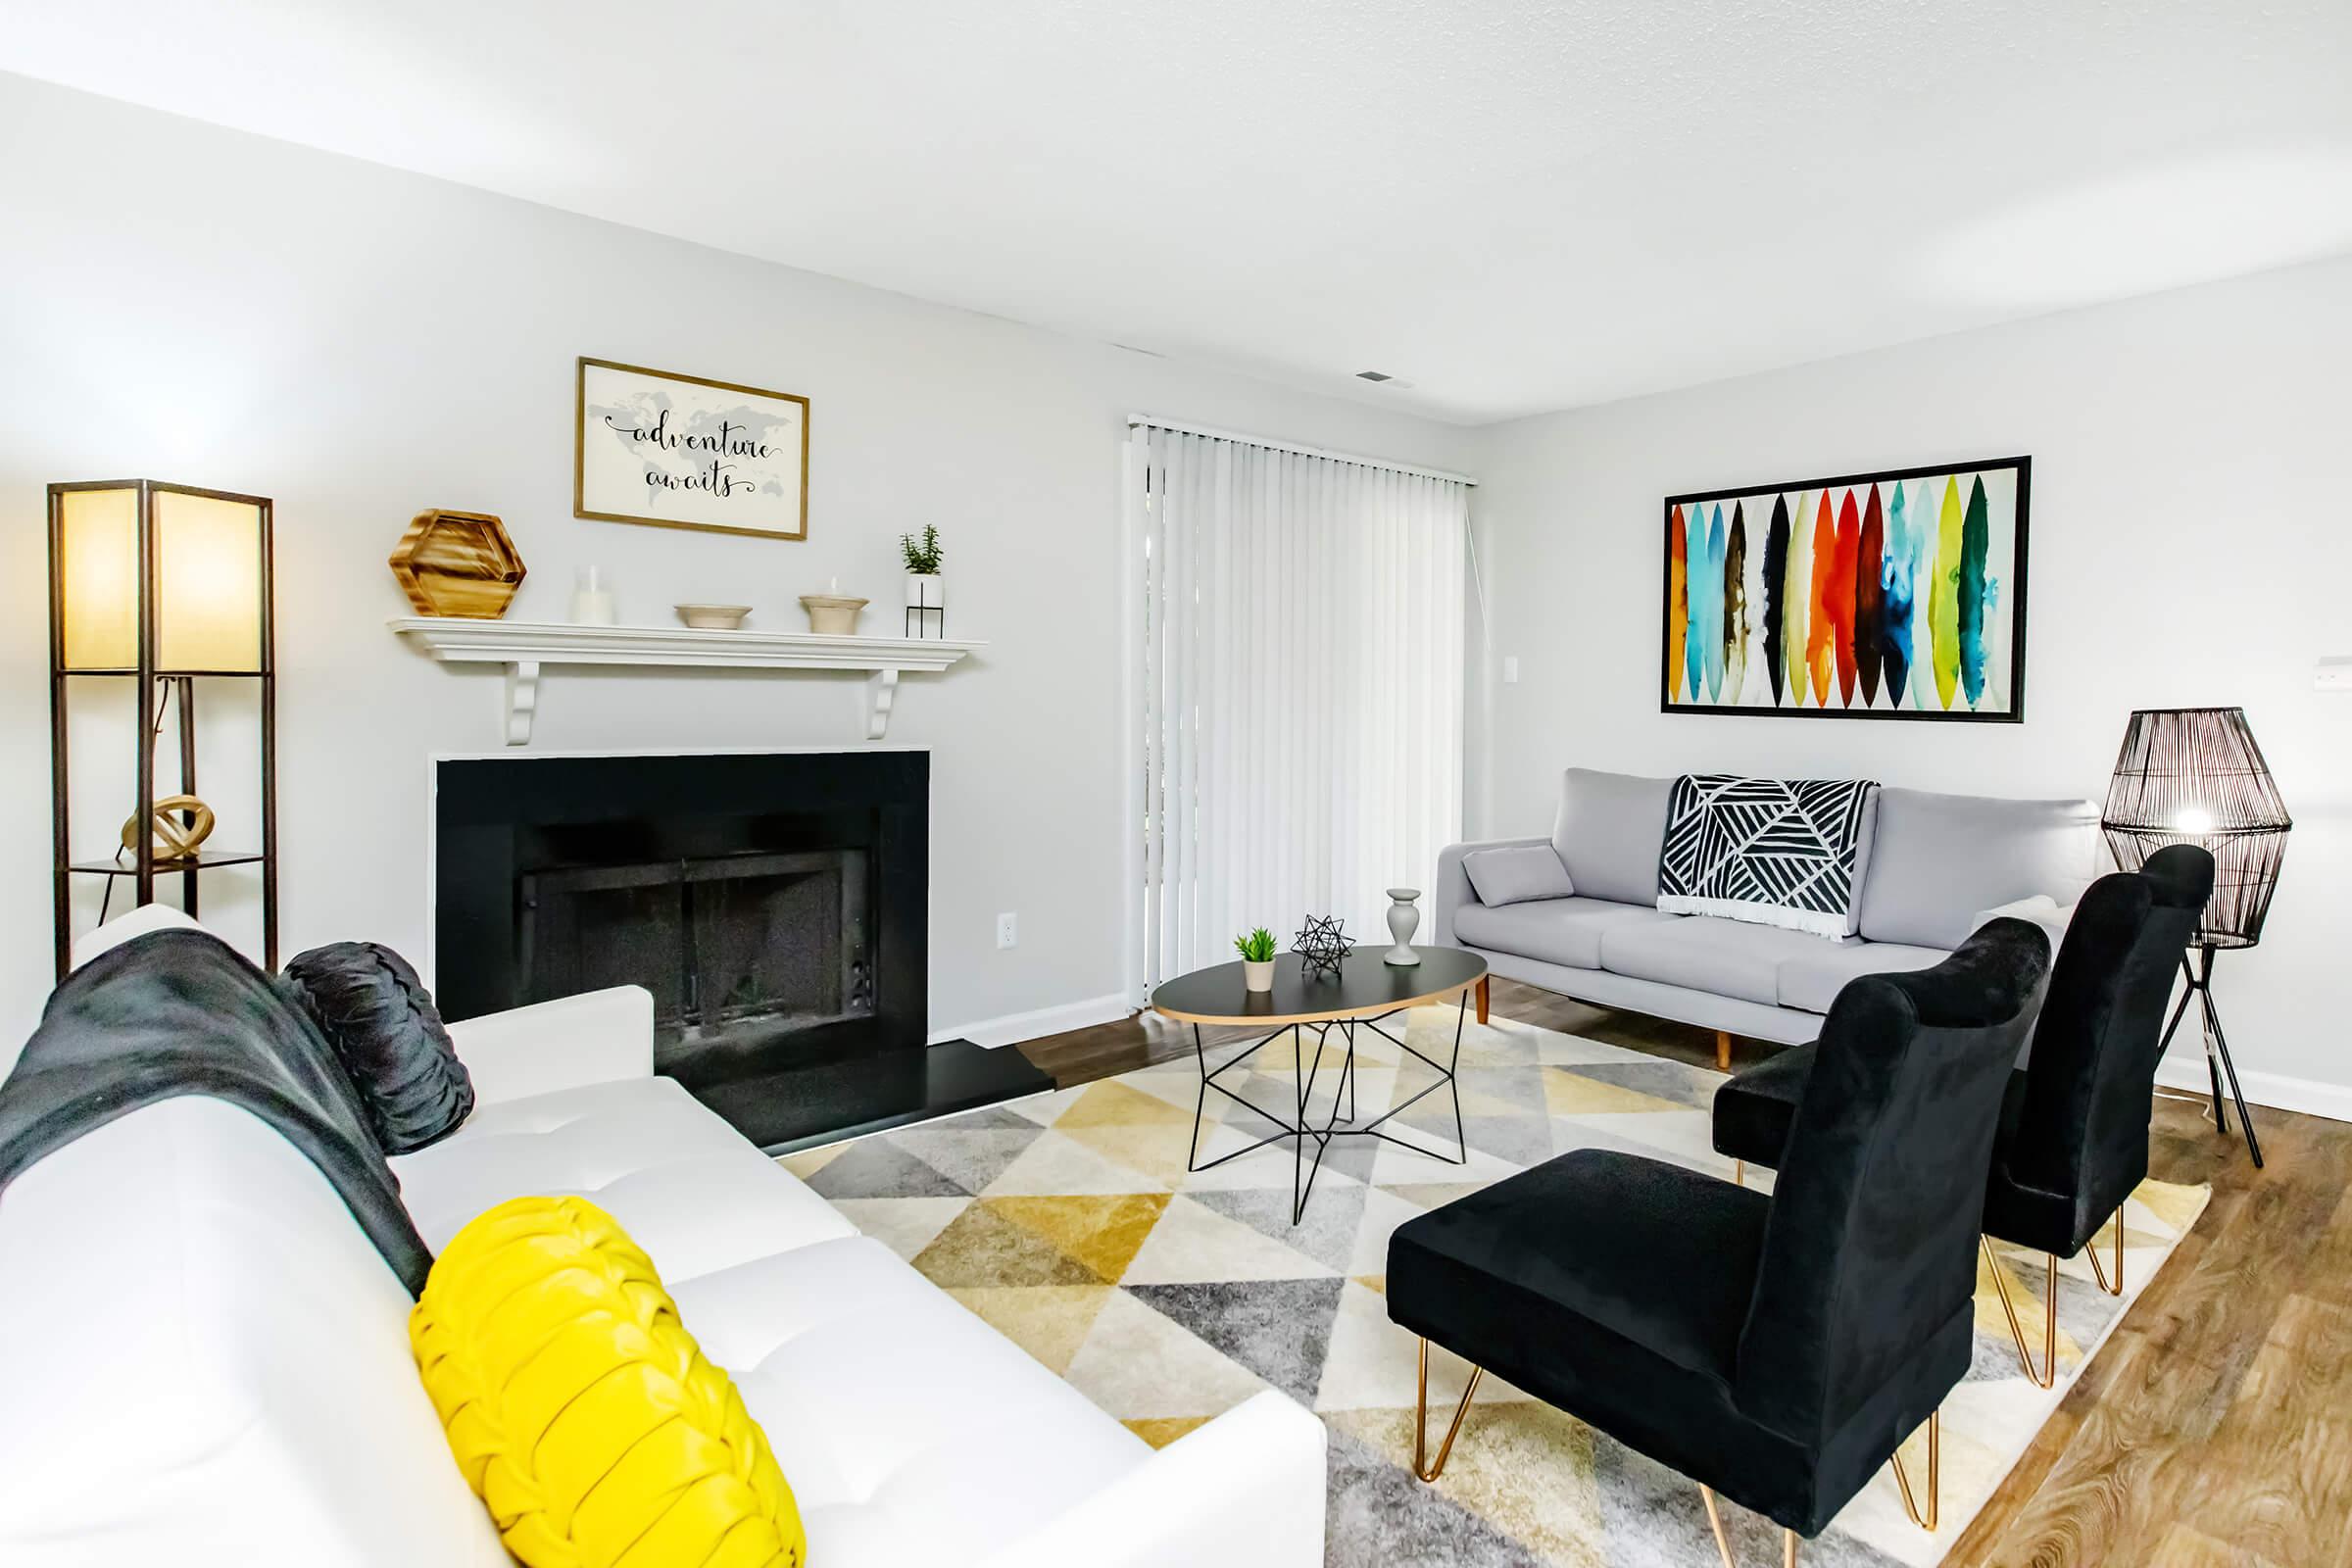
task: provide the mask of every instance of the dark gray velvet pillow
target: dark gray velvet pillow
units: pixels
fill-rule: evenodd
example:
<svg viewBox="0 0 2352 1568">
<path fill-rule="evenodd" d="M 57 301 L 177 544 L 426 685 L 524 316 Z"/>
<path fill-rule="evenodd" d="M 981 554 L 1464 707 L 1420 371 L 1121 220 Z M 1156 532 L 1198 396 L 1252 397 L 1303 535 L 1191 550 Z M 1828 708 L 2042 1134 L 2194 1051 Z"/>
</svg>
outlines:
<svg viewBox="0 0 2352 1568">
<path fill-rule="evenodd" d="M 374 943 L 343 942 L 306 951 L 287 963 L 279 980 L 289 996 L 308 1012 L 328 1041 L 360 1096 L 370 1127 L 385 1154 L 405 1153 L 434 1144 L 461 1126 L 474 1105 L 474 1090 L 430 996 L 409 964 L 393 950 Z"/>
</svg>

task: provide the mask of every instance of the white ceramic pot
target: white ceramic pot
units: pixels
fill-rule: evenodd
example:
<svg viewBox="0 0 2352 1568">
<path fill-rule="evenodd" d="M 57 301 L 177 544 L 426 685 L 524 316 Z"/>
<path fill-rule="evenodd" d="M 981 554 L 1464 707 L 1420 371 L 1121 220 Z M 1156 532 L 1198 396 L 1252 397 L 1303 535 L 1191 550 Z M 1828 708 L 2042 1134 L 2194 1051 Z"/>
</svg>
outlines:
<svg viewBox="0 0 2352 1568">
<path fill-rule="evenodd" d="M 856 635 L 858 616 L 869 601 L 864 599 L 828 595 L 805 595 L 799 601 L 809 616 L 811 632 L 820 635 Z"/>
<path fill-rule="evenodd" d="M 906 586 L 906 606 L 910 609 L 938 610 L 944 607 L 944 578 L 939 574 L 906 573 L 905 578 Z"/>
<path fill-rule="evenodd" d="M 1273 983 L 1276 960 L 1253 961 L 1245 959 L 1243 963 L 1246 990 L 1250 993 L 1269 993 Z"/>
</svg>

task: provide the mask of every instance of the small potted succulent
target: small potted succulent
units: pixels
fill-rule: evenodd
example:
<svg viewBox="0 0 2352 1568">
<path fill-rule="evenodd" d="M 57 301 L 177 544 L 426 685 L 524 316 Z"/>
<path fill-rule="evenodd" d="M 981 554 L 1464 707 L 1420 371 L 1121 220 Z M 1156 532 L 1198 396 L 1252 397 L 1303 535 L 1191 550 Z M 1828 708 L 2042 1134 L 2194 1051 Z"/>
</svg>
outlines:
<svg viewBox="0 0 2352 1568">
<path fill-rule="evenodd" d="M 1269 930 L 1261 926 L 1245 935 L 1234 938 L 1234 945 L 1243 961 L 1246 990 L 1251 993 L 1267 993 L 1272 989 L 1276 952 L 1276 940 Z"/>
<path fill-rule="evenodd" d="M 944 612 L 944 586 L 940 573 L 943 552 L 936 526 L 926 525 L 919 537 L 910 533 L 902 535 L 901 548 L 906 573 L 906 606 L 912 612 Z"/>
</svg>

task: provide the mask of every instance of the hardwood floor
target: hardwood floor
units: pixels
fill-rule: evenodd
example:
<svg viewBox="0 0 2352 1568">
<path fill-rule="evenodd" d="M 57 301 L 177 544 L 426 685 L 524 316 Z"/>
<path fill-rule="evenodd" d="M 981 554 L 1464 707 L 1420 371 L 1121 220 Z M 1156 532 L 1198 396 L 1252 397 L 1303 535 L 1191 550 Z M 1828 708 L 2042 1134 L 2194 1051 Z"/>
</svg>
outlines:
<svg viewBox="0 0 2352 1568">
<path fill-rule="evenodd" d="M 2268 1167 L 2255 1171 L 2238 1138 L 2218 1138 L 2204 1104 L 2160 1093 L 2152 1135 L 2151 1173 L 2164 1181 L 2212 1184 L 2214 1200 L 1951 1553 L 1948 1564 L 2057 1568 L 2147 1564 L 2154 1568 L 2352 1568 L 2352 1125 L 2256 1107 Z M 1713 1033 L 1634 1014 L 1609 1012 L 1497 978 L 1492 1004 L 1498 1015 L 1713 1067 Z M 1064 1087 L 1192 1052 L 1191 1031 L 1149 1016 L 1029 1042 L 1018 1049 Z M 1738 1041 L 1734 1067 L 1773 1048 Z M 1212 1043 L 1247 1031 L 1203 1031 Z"/>
</svg>

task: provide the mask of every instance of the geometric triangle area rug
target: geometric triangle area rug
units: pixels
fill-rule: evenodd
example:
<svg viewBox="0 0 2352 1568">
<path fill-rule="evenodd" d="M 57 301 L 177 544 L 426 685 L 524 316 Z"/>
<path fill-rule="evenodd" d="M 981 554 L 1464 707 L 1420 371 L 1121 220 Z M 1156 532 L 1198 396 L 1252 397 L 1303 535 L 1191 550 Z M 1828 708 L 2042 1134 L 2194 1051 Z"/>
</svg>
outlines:
<svg viewBox="0 0 2352 1568">
<path fill-rule="evenodd" d="M 1695 1488 L 1681 1477 L 1494 1377 L 1483 1380 L 1446 1470 L 1434 1487 L 1410 1475 L 1417 1338 L 1388 1320 L 1384 1297 L 1389 1235 L 1407 1218 L 1580 1147 L 1627 1150 L 1730 1178 L 1732 1165 L 1711 1151 L 1708 1107 L 1722 1074 L 1500 1018 L 1463 1024 L 1458 1078 L 1467 1165 L 1433 1159 L 1378 1140 L 1335 1140 L 1294 1226 L 1288 1140 L 1204 1171 L 1187 1172 L 1200 1074 L 1191 1054 L 1111 1078 L 783 1158 L 841 1212 L 1147 1442 L 1163 1446 L 1265 1388 L 1279 1389 L 1321 1416 L 1329 1434 L 1328 1561 L 1335 1564 L 1715 1566 L 1719 1558 Z M 2038 1356 L 2047 1302 L 2039 1257 L 1995 1244 L 1991 1266 L 1980 1255 L 1973 1371 L 1941 1406 L 1941 1528 L 1931 1536 L 1908 1521 L 1889 1472 L 1879 1475 L 1800 1555 L 1806 1564 L 1929 1565 L 1940 1562 L 2207 1203 L 2210 1190 L 2149 1181 L 2126 1204 L 2124 1298 L 2101 1292 L 2082 1256 L 2059 1265 L 2057 1387 L 2043 1391 L 2022 1373 L 1990 1267 L 2000 1267 Z M 1353 1088 L 1358 1121 L 1413 1098 L 1435 1075 L 1377 1035 L 1359 1029 Z M 1298 1065 L 1279 1042 L 1223 1081 L 1263 1105 L 1295 1103 Z M 1244 1107 L 1209 1095 L 1199 1162 L 1242 1149 L 1272 1129 Z M 1436 1148 L 1453 1149 L 1453 1104 L 1441 1091 L 1398 1114 L 1393 1126 Z M 1727 1503 L 1724 1521 L 1743 1561 L 1778 1561 L 1778 1528 Z M 1407 1041 L 1440 1061 L 1452 1051 L 1457 1011 L 1428 1005 L 1409 1014 Z M 1429 1379 L 1433 1427 L 1451 1411 L 1468 1367 L 1434 1348 Z M 1337 1076 L 1327 1062 L 1316 1086 L 1322 1107 Z"/>
</svg>

